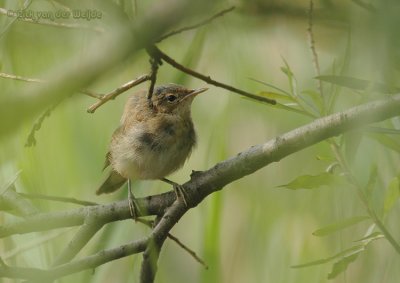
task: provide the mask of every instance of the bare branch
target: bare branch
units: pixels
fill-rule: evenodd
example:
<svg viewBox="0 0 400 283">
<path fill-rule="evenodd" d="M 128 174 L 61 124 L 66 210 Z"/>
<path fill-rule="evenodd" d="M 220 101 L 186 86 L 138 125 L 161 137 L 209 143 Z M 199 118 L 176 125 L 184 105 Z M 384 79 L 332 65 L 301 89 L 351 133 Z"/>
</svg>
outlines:
<svg viewBox="0 0 400 283">
<path fill-rule="evenodd" d="M 27 217 L 38 213 L 39 212 L 37 208 L 33 206 L 30 202 L 23 198 L 17 193 L 16 193 L 14 185 L 13 184 L 5 190 L 1 195 L 1 197 L 4 201 L 6 205 L 16 210 L 16 212 L 20 214 L 24 217 Z"/>
<path fill-rule="evenodd" d="M 200 258 L 196 253 L 184 244 L 176 237 L 169 233 L 168 236 L 168 238 L 175 242 L 175 243 L 183 249 L 188 253 L 199 263 L 206 269 L 208 269 L 209 268 L 205 261 Z"/>
<path fill-rule="evenodd" d="M 307 31 L 308 33 L 309 43 L 313 59 L 314 66 L 317 76 L 320 76 L 321 72 L 320 73 L 320 68 L 318 56 L 317 52 L 316 52 L 314 35 L 313 30 L 313 19 L 314 5 L 313 0 L 310 0 L 309 8 L 309 12 L 308 17 L 309 15 L 308 27 Z M 317 85 L 318 83 L 318 88 L 321 96 L 324 102 L 324 97 L 323 90 L 322 81 L 318 79 Z"/>
<path fill-rule="evenodd" d="M 0 273 L 1 277 L 14 278 L 33 280 L 52 280 L 81 271 L 95 268 L 105 263 L 124 257 L 144 251 L 147 245 L 147 239 L 143 239 L 115 248 L 101 251 L 93 255 L 52 268 L 47 270 L 32 268 L 24 268 L 7 266 L 0 266 Z"/>
<path fill-rule="evenodd" d="M 181 71 L 199 79 L 204 81 L 209 84 L 222 88 L 226 89 L 235 93 L 237 93 L 246 97 L 271 104 L 276 104 L 275 100 L 263 97 L 258 96 L 248 92 L 238 89 L 234 87 L 214 80 L 209 76 L 204 75 L 186 67 L 178 63 L 173 59 L 163 52 L 156 46 L 152 46 L 152 53 L 156 54 L 164 61 L 169 64 L 173 67 Z"/>
<path fill-rule="evenodd" d="M 21 81 L 29 82 L 42 83 L 46 82 L 45 80 L 34 78 L 29 78 L 15 75 L 11 74 L 4 73 L 0 73 L 0 77 L 3 78 L 11 79 Z"/>
<path fill-rule="evenodd" d="M 93 113 L 101 106 L 107 102 L 114 99 L 120 94 L 130 89 L 131 88 L 144 82 L 151 79 L 149 75 L 143 75 L 133 80 L 128 82 L 114 90 L 109 93 L 105 95 L 97 102 L 91 106 L 87 109 L 87 112 L 92 113 Z"/>
<path fill-rule="evenodd" d="M 151 66 L 150 79 L 150 85 L 148 90 L 147 97 L 148 100 L 150 105 L 152 105 L 151 100 L 151 99 L 154 89 L 156 82 L 158 69 L 162 62 L 158 56 L 157 54 L 152 53 L 153 48 L 146 48 L 146 50 L 150 57 L 149 61 Z"/>
<path fill-rule="evenodd" d="M 32 199 L 37 199 L 54 201 L 68 203 L 76 204 L 85 206 L 89 206 L 100 205 L 98 204 L 99 203 L 82 200 L 80 200 L 75 198 L 61 197 L 55 196 L 51 196 L 39 194 L 17 193 L 21 196 L 25 198 Z"/>
<path fill-rule="evenodd" d="M 30 147 L 35 146 L 37 141 L 35 136 L 36 132 L 40 130 L 45 118 L 50 116 L 52 111 L 63 101 L 61 100 L 52 105 L 47 109 L 44 112 L 35 122 L 32 127 L 30 132 L 27 138 L 25 145 L 25 147 Z"/>
<path fill-rule="evenodd" d="M 200 27 L 204 25 L 208 24 L 218 17 L 222 17 L 223 15 L 232 11 L 235 9 L 235 6 L 230 6 L 232 7 L 223 10 L 212 16 L 211 17 L 196 24 L 185 27 L 182 28 L 168 33 L 162 36 L 156 43 L 158 43 L 166 39 L 167 38 L 183 32 L 186 31 L 199 28 Z"/>
<path fill-rule="evenodd" d="M 88 215 L 96 215 L 97 220 L 101 222 L 110 222 L 122 220 L 131 219 L 128 201 L 126 200 L 121 201 L 105 205 L 87 206 L 66 211 L 62 211 L 47 213 L 39 213 L 29 217 L 25 220 L 20 220 L 0 226 L 0 239 L 15 234 L 23 234 L 33 232 L 43 231 L 65 227 L 69 227 L 82 225 Z M 174 192 L 168 192 L 159 195 L 144 197 L 146 198 L 137 199 L 137 203 L 142 213 L 142 216 L 151 215 L 162 215 L 166 207 L 169 207 L 176 199 Z M 1 194 L 0 196 L 0 204 L 4 199 Z"/>
<path fill-rule="evenodd" d="M 89 241 L 103 226 L 104 222 L 97 221 L 93 216 L 89 216 L 85 221 L 84 225 L 82 225 L 78 231 L 72 239 L 64 249 L 57 257 L 51 266 L 57 266 L 68 262 L 72 260 L 76 255 Z"/>
</svg>

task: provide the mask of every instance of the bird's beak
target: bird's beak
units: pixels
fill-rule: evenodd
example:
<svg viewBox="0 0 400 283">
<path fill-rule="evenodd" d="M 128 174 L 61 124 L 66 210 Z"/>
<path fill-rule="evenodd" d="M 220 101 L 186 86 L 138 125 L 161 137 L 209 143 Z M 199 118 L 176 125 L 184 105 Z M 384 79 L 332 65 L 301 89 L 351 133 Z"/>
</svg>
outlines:
<svg viewBox="0 0 400 283">
<path fill-rule="evenodd" d="M 200 89 L 196 89 L 190 90 L 192 91 L 188 93 L 182 100 L 184 100 L 190 97 L 194 98 L 196 96 L 199 94 L 208 90 L 208 88 L 198 88 Z"/>
</svg>

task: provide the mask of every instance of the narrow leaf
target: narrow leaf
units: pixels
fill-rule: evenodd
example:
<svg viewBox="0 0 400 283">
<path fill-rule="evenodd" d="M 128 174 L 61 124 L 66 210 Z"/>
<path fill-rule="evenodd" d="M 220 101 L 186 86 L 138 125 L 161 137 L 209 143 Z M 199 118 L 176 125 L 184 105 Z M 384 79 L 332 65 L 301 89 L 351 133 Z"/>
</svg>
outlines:
<svg viewBox="0 0 400 283">
<path fill-rule="evenodd" d="M 340 258 L 344 256 L 354 254 L 354 252 L 358 252 L 363 250 L 365 246 L 361 245 L 357 245 L 350 248 L 344 250 L 330 257 L 325 258 L 302 264 L 291 266 L 291 268 L 301 268 L 318 265 L 326 263 L 335 259 Z"/>
<path fill-rule="evenodd" d="M 261 91 L 260 93 L 259 91 L 259 95 L 267 98 L 272 99 L 279 101 L 283 101 L 281 100 L 293 102 L 296 101 L 291 97 L 287 95 L 274 92 L 265 91 Z"/>
<path fill-rule="evenodd" d="M 334 264 L 332 268 L 332 270 L 328 275 L 328 279 L 333 279 L 341 273 L 347 269 L 348 265 L 356 260 L 359 254 L 360 253 L 355 253 L 355 254 L 348 256 L 345 257 L 341 259 L 335 263 Z"/>
<path fill-rule="evenodd" d="M 322 186 L 329 186 L 333 184 L 338 181 L 338 177 L 334 175 L 326 172 L 324 172 L 318 175 L 303 175 L 298 177 L 289 183 L 288 184 L 277 186 L 279 187 L 283 187 L 294 190 L 301 189 L 314 189 L 318 188 Z"/>
<path fill-rule="evenodd" d="M 379 92 L 387 94 L 392 94 L 400 92 L 400 88 L 387 85 L 383 83 L 376 83 L 361 79 L 345 76 L 326 75 L 324 76 L 317 76 L 316 79 L 320 80 L 334 84 L 352 89 L 359 90 L 370 90 Z"/>
<path fill-rule="evenodd" d="M 370 218 L 367 216 L 357 216 L 351 218 L 345 219 L 334 223 L 322 228 L 315 231 L 312 234 L 319 237 L 328 235 L 338 231 L 354 225 L 366 220 Z"/>
<path fill-rule="evenodd" d="M 258 80 L 253 78 L 249 78 L 249 79 L 259 83 L 263 85 L 267 86 L 280 92 L 289 96 L 290 96 L 290 93 L 272 84 Z"/>
<path fill-rule="evenodd" d="M 355 240 L 355 242 L 359 242 L 368 240 L 369 241 L 376 240 L 382 238 L 384 238 L 384 235 L 380 232 L 374 232 L 364 237 L 357 240 Z"/>
<path fill-rule="evenodd" d="M 384 203 L 384 213 L 387 214 L 396 202 L 400 196 L 400 184 L 399 179 L 398 177 L 394 177 L 390 182 L 387 189 L 385 198 Z"/>
</svg>

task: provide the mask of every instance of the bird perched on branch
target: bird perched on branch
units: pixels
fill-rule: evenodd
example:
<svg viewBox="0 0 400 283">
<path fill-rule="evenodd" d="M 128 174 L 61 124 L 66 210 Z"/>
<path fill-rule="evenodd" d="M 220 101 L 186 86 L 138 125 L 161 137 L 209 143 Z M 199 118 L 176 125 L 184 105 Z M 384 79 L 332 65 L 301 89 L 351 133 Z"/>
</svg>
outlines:
<svg viewBox="0 0 400 283">
<path fill-rule="evenodd" d="M 138 180 L 159 179 L 172 185 L 178 198 L 182 198 L 186 205 L 185 197 L 181 186 L 165 178 L 168 175 L 182 167 L 196 143 L 196 135 L 191 116 L 191 105 L 195 96 L 207 90 L 208 88 L 190 89 L 174 84 L 169 84 L 155 87 L 152 95 L 149 99 L 146 91 L 139 92 L 129 97 L 124 110 L 119 127 L 113 133 L 104 168 L 111 166 L 111 171 L 108 177 L 98 189 L 95 194 L 111 193 L 115 191 L 128 181 L 128 190 L 129 202 L 132 216 L 136 218 L 139 213 L 134 197 L 131 191 L 131 180 Z"/>
</svg>

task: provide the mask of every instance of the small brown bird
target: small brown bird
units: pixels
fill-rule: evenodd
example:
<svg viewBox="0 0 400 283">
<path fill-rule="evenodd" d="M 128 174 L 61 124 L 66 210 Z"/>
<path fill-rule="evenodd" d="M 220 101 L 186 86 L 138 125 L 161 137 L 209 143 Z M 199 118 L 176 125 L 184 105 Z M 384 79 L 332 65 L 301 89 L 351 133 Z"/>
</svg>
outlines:
<svg viewBox="0 0 400 283">
<path fill-rule="evenodd" d="M 182 167 L 196 143 L 196 135 L 191 116 L 191 104 L 196 95 L 207 90 L 207 88 L 191 89 L 172 84 L 155 87 L 151 100 L 147 99 L 147 91 L 142 91 L 130 96 L 126 104 L 119 127 L 113 133 L 104 168 L 111 166 L 112 169 L 109 176 L 96 192 L 97 195 L 117 191 L 127 180 L 131 212 L 132 216 L 136 218 L 137 209 L 130 187 L 130 180 L 138 180 L 159 179 L 173 185 L 177 197 L 182 197 L 186 204 L 181 186 L 165 178 L 168 175 Z"/>
</svg>

